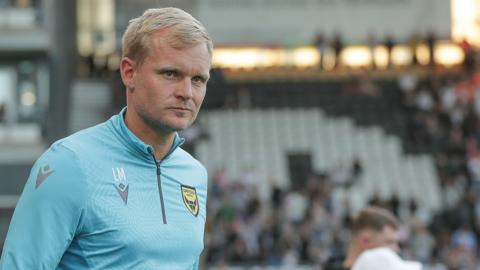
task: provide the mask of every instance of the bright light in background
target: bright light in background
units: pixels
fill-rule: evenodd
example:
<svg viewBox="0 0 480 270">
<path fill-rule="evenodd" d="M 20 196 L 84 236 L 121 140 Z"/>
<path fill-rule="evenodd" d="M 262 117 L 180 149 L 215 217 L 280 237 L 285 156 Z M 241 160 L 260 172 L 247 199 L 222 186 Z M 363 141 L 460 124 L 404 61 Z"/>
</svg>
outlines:
<svg viewBox="0 0 480 270">
<path fill-rule="evenodd" d="M 451 0 L 452 24 L 452 37 L 456 42 L 460 42 L 465 38 L 472 44 L 480 47 L 480 0 Z"/>
<path fill-rule="evenodd" d="M 428 65 L 430 61 L 429 49 L 428 48 L 426 45 L 422 44 L 417 47 L 416 53 L 417 59 L 419 64 L 424 65 Z"/>
<path fill-rule="evenodd" d="M 215 49 L 212 62 L 215 66 L 235 68 L 253 68 L 258 66 L 260 57 L 260 49 L 250 48 L 246 48 L 242 49 Z"/>
<path fill-rule="evenodd" d="M 213 55 L 213 66 L 217 67 L 238 69 L 241 68 L 247 69 L 273 67 L 295 67 L 302 68 L 319 66 L 320 56 L 318 50 L 313 47 L 300 47 L 293 49 L 277 49 L 259 48 L 215 48 Z M 444 41 L 436 44 L 435 59 L 438 64 L 449 66 L 461 64 L 464 58 L 463 52 L 459 46 L 453 43 Z M 351 46 L 344 49 L 341 56 L 342 64 L 347 67 L 356 68 L 368 66 L 371 64 L 371 56 L 370 49 L 366 46 Z M 401 66 L 410 65 L 413 56 L 408 45 L 396 45 L 392 51 L 392 64 L 396 66 Z M 385 69 L 388 65 L 388 55 L 387 49 L 383 46 L 377 46 L 374 50 L 376 67 Z M 424 44 L 418 46 L 416 54 L 419 64 L 426 65 L 430 63 L 430 57 L 428 47 Z M 332 50 L 327 50 L 324 56 L 323 68 L 326 70 L 332 70 L 334 63 L 334 54 Z"/>
<path fill-rule="evenodd" d="M 115 5 L 114 0 L 103 0 L 99 1 L 93 0 L 77 0 L 77 42 L 79 53 L 84 56 L 92 54 L 107 55 L 115 51 Z"/>
<path fill-rule="evenodd" d="M 115 15 L 114 13 L 115 9 L 113 0 L 103 0 L 101 1 L 95 1 L 96 9 L 97 8 L 95 22 L 96 20 L 95 30 L 100 30 L 103 36 L 100 42 L 97 43 L 97 53 L 103 55 L 107 55 L 115 51 Z"/>
<path fill-rule="evenodd" d="M 334 53 L 331 49 L 327 49 L 323 58 L 323 69 L 329 71 L 329 70 L 333 70 L 335 67 L 335 58 Z"/>
<path fill-rule="evenodd" d="M 259 53 L 258 62 L 261 67 L 270 67 L 282 65 L 280 64 L 285 61 L 286 56 L 283 50 L 279 49 L 264 49 L 259 51 Z"/>
<path fill-rule="evenodd" d="M 29 81 L 24 81 L 20 83 L 19 87 L 21 95 L 20 96 L 20 100 L 22 105 L 25 106 L 33 106 L 36 102 L 37 100 L 35 92 L 35 85 L 33 82 Z"/>
<path fill-rule="evenodd" d="M 412 53 L 408 47 L 406 46 L 395 46 L 392 51 L 392 63 L 399 66 L 408 65 L 411 63 L 412 57 Z"/>
<path fill-rule="evenodd" d="M 315 48 L 311 47 L 301 47 L 296 49 L 295 48 L 292 52 L 293 56 L 293 65 L 294 65 L 298 67 L 309 67 L 317 65 L 320 59 L 318 51 Z"/>
<path fill-rule="evenodd" d="M 32 92 L 24 92 L 21 96 L 21 101 L 22 105 L 27 106 L 31 106 L 35 104 L 36 102 L 36 95 Z"/>
<path fill-rule="evenodd" d="M 435 59 L 437 63 L 440 63 L 446 66 L 450 66 L 459 64 L 463 62 L 464 58 L 464 54 L 461 48 L 453 44 L 449 43 L 438 43 L 437 46 L 435 53 Z"/>
<path fill-rule="evenodd" d="M 90 55 L 93 51 L 93 41 L 92 37 L 88 31 L 79 30 L 77 33 L 77 42 L 79 54 L 82 56 L 86 56 Z"/>
<path fill-rule="evenodd" d="M 387 68 L 388 66 L 388 53 L 387 49 L 383 46 L 377 46 L 374 50 L 375 57 L 374 58 L 375 63 L 376 67 L 381 68 Z"/>
<path fill-rule="evenodd" d="M 353 67 L 359 67 L 366 66 L 370 65 L 371 61 L 371 54 L 369 48 L 364 46 L 350 46 L 352 47 L 347 47 L 342 53 L 341 57 L 344 64 L 345 65 Z"/>
<path fill-rule="evenodd" d="M 270 67 L 281 66 L 288 62 L 288 51 L 281 49 L 252 48 L 218 48 L 214 50 L 212 64 L 217 67 L 232 68 L 242 68 L 249 69 L 253 68 Z"/>
<path fill-rule="evenodd" d="M 77 44 L 80 55 L 85 56 L 90 55 L 93 51 L 93 37 L 90 32 L 90 29 L 92 29 L 92 20 L 90 19 L 91 13 L 89 7 L 90 1 L 80 0 L 77 3 Z"/>
<path fill-rule="evenodd" d="M 121 60 L 121 56 L 118 54 L 114 54 L 109 57 L 108 57 L 107 61 L 107 65 L 110 71 L 111 70 L 117 70 L 119 68 Z"/>
</svg>

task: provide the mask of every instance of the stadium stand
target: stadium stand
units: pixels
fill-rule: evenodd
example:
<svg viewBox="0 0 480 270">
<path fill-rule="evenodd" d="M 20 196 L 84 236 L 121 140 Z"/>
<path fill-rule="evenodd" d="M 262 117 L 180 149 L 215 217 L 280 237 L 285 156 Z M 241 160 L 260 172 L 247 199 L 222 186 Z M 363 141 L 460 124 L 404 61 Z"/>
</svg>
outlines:
<svg viewBox="0 0 480 270">
<path fill-rule="evenodd" d="M 463 77 L 461 70 L 450 73 L 425 72 L 414 68 L 396 72 L 394 76 L 358 78 L 321 80 L 233 81 L 213 84 L 212 88 L 222 87 L 226 92 L 223 105 L 216 99 L 214 105 L 206 103 L 207 110 L 199 121 L 208 133 L 208 138 L 197 143 L 196 154 L 211 172 L 210 219 L 206 244 L 205 259 L 209 265 L 238 265 L 240 270 L 252 265 L 302 265 L 308 269 L 309 265 L 320 265 L 327 257 L 341 253 L 348 241 L 348 218 L 363 205 L 374 204 L 389 207 L 403 221 L 402 238 L 403 256 L 421 261 L 427 265 L 442 264 L 450 266 L 465 264 L 470 267 L 476 255 L 477 213 L 477 187 L 471 167 L 478 163 L 467 160 L 466 144 L 475 131 L 476 116 L 471 115 L 475 99 L 471 96 L 463 102 L 453 102 L 448 91 L 458 91 L 458 86 L 466 82 L 475 85 L 473 77 Z M 292 173 L 292 156 L 308 156 L 312 166 L 303 166 L 305 174 Z M 360 165 L 358 178 L 352 182 L 355 160 Z M 458 262 L 451 253 L 468 258 L 468 262 Z M 470 155 L 477 154 L 476 146 L 470 140 Z M 433 99 L 424 98 L 426 86 Z M 457 105 L 462 107 L 461 114 L 456 111 Z M 403 89 L 407 86 L 413 87 L 410 91 Z"/>
<path fill-rule="evenodd" d="M 440 206 L 439 188 L 433 161 L 429 156 L 406 156 L 401 151 L 400 140 L 392 135 L 388 138 L 379 127 L 356 127 L 349 118 L 328 119 L 319 109 L 270 109 L 266 111 L 258 110 L 249 110 L 210 112 L 202 117 L 210 133 L 209 140 L 199 144 L 197 153 L 199 158 L 211 172 L 222 167 L 228 167 L 230 178 L 237 179 L 246 168 L 253 167 L 257 172 L 259 179 L 276 179 L 279 186 L 286 188 L 297 185 L 303 179 L 287 179 L 289 174 L 287 156 L 289 152 L 306 152 L 312 155 L 314 171 L 326 171 L 339 163 L 359 158 L 364 170 L 360 184 L 349 190 L 347 197 L 357 198 L 353 204 L 357 210 L 364 206 L 370 197 L 377 193 L 382 198 L 388 198 L 397 192 L 402 200 L 414 199 L 430 212 L 437 210 Z M 431 191 L 431 197 L 417 192 L 419 184 Z M 337 180 L 339 185 L 349 180 L 348 171 L 346 176 L 339 176 Z M 263 186 L 260 190 L 269 189 Z M 268 193 L 262 197 L 268 197 Z"/>
</svg>

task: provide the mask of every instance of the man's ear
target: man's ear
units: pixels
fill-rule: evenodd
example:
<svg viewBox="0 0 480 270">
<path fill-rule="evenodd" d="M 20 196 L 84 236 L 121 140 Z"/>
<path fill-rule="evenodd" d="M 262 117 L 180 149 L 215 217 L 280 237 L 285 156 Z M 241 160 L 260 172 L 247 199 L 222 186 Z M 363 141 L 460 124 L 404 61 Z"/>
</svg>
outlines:
<svg viewBox="0 0 480 270">
<path fill-rule="evenodd" d="M 134 61 L 128 57 L 123 57 L 120 64 L 120 71 L 122 80 L 127 89 L 132 90 L 135 88 L 134 77 L 135 79 L 135 61 Z"/>
</svg>

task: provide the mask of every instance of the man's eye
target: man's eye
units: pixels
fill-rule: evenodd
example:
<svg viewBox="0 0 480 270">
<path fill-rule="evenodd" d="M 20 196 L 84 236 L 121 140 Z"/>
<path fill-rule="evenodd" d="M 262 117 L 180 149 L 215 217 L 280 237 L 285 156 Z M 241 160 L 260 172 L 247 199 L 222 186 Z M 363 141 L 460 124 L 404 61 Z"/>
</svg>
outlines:
<svg viewBox="0 0 480 270">
<path fill-rule="evenodd" d="M 174 71 L 166 71 L 163 73 L 165 77 L 170 78 L 174 78 L 176 76 L 176 72 Z"/>
<path fill-rule="evenodd" d="M 192 80 L 193 82 L 198 83 L 204 83 L 205 81 L 205 79 L 199 76 L 195 76 L 197 77 L 193 77 Z"/>
</svg>

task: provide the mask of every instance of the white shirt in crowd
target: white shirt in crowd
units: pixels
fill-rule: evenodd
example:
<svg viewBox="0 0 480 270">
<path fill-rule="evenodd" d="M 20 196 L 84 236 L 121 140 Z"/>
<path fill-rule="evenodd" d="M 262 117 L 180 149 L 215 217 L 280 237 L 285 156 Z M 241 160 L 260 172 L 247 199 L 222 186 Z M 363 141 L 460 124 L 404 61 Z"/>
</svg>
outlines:
<svg viewBox="0 0 480 270">
<path fill-rule="evenodd" d="M 410 261 L 406 261 L 400 258 L 398 254 L 391 249 L 386 247 L 381 247 L 364 251 L 355 262 L 352 268 L 352 270 L 413 270 L 422 270 L 422 265 L 418 262 Z"/>
</svg>

